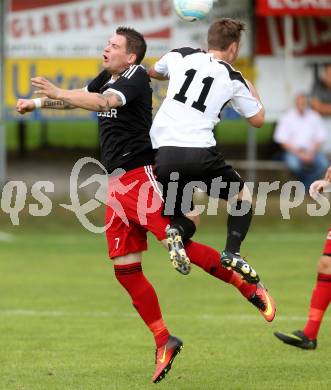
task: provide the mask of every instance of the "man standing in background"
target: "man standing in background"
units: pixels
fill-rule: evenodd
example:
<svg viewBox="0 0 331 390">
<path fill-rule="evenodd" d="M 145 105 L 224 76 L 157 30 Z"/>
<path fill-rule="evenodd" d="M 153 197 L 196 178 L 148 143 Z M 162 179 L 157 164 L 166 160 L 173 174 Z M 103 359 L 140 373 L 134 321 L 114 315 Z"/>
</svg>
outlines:
<svg viewBox="0 0 331 390">
<path fill-rule="evenodd" d="M 275 141 L 280 144 L 283 150 L 283 158 L 290 171 L 304 184 L 307 192 L 313 181 L 321 177 L 329 164 L 325 154 L 321 152 L 321 148 L 327 137 L 327 132 L 322 119 L 318 113 L 308 107 L 307 97 L 303 94 L 298 94 L 295 99 L 295 107 L 287 111 L 280 119 L 276 127 L 274 138 Z"/>
</svg>

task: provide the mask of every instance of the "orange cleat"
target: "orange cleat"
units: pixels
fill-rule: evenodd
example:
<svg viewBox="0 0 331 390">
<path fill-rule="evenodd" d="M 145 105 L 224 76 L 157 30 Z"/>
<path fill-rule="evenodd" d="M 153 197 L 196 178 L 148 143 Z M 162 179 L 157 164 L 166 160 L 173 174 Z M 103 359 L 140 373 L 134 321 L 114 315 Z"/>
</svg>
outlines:
<svg viewBox="0 0 331 390">
<path fill-rule="evenodd" d="M 183 347 L 183 344 L 181 340 L 173 336 L 170 336 L 167 343 L 161 347 L 157 348 L 155 356 L 156 369 L 153 378 L 152 382 L 157 383 L 161 381 L 170 370 L 173 360 Z"/>
<path fill-rule="evenodd" d="M 262 283 L 258 283 L 256 292 L 252 295 L 252 297 L 248 299 L 254 306 L 256 306 L 265 319 L 265 320 L 269 322 L 273 321 L 274 317 L 275 317 L 276 307 L 273 299 L 270 295 L 267 290 L 263 285 Z"/>
</svg>

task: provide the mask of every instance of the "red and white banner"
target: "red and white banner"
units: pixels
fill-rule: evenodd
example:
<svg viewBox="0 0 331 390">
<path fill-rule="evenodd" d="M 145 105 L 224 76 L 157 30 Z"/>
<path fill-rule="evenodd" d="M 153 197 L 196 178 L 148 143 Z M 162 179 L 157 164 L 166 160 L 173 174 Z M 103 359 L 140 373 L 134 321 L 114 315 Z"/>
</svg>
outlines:
<svg viewBox="0 0 331 390">
<path fill-rule="evenodd" d="M 256 7 L 257 14 L 264 16 L 271 16 L 269 15 L 278 16 L 290 15 L 299 16 L 331 16 L 331 0 L 257 0 Z"/>
<path fill-rule="evenodd" d="M 119 25 L 135 28 L 145 36 L 148 48 L 144 64 L 147 68 L 154 63 L 155 59 L 173 48 L 186 46 L 206 48 L 207 30 L 210 22 L 220 16 L 225 17 L 235 15 L 247 23 L 247 31 L 244 35 L 240 59 L 236 65 L 248 78 L 254 73 L 249 58 L 251 54 L 251 22 L 249 18 L 250 0 L 222 1 L 214 4 L 213 11 L 205 20 L 193 23 L 185 22 L 174 13 L 173 0 L 12 0 L 7 20 L 6 39 L 6 110 L 8 117 L 17 119 L 15 104 L 18 97 L 31 98 L 33 93 L 29 80 L 34 76 L 43 75 L 66 89 L 78 88 L 87 84 L 100 70 L 100 61 L 104 47 Z M 38 110 L 30 118 L 63 119 L 65 115 L 82 119 L 78 111 L 74 113 L 56 110 Z M 164 97 L 167 84 L 153 83 L 153 105 L 156 110 Z M 80 113 L 86 118 L 87 113 Z"/>
<path fill-rule="evenodd" d="M 293 55 L 298 56 L 314 56 L 318 55 L 327 56 L 331 56 L 331 17 L 324 18 L 318 17 L 304 18 L 306 17 L 297 17 L 293 19 Z M 280 55 L 284 54 L 285 41 L 284 24 L 284 19 L 281 17 L 258 17 L 256 25 L 256 55 Z"/>
<path fill-rule="evenodd" d="M 7 44 L 10 57 L 95 57 L 100 55 L 105 44 L 116 28 L 121 25 L 131 26 L 143 33 L 147 40 L 150 56 L 159 56 L 169 49 L 169 42 L 171 38 L 173 21 L 172 0 L 79 0 L 27 0 L 23 1 L 13 0 L 8 19 L 8 35 Z"/>
<path fill-rule="evenodd" d="M 250 20 L 248 20 L 249 0 L 238 0 L 224 4 L 215 3 L 210 18 L 199 22 L 191 23 L 183 22 L 175 13 L 172 0 L 12 0 L 9 14 L 6 40 L 7 44 L 7 53 L 10 58 L 48 58 L 52 57 L 91 58 L 100 57 L 105 44 L 118 26 L 128 26 L 134 28 L 144 34 L 148 45 L 147 57 L 158 57 L 174 47 L 187 46 L 206 48 L 206 34 L 210 21 L 219 16 L 227 16 L 236 15 L 247 22 L 248 32 L 245 36 L 241 56 L 250 56 Z"/>
</svg>

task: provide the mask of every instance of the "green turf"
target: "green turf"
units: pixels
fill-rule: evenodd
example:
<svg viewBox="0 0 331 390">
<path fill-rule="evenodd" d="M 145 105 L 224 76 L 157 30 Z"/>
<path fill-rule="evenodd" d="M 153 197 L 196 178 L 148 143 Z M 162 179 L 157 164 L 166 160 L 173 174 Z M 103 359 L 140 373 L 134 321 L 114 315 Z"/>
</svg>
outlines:
<svg viewBox="0 0 331 390">
<path fill-rule="evenodd" d="M 97 123 L 92 121 L 78 122 L 69 122 L 51 121 L 47 123 L 47 141 L 49 146 L 56 147 L 73 147 L 90 148 L 97 147 L 99 143 L 98 136 Z M 42 136 L 41 123 L 36 121 L 27 122 L 26 141 L 27 149 L 32 150 L 41 146 L 42 140 Z M 17 122 L 7 122 L 6 127 L 6 143 L 8 150 L 16 150 L 18 147 L 18 137 Z"/>
<path fill-rule="evenodd" d="M 75 122 L 50 121 L 47 125 L 47 139 L 49 146 L 58 147 L 83 147 L 93 148 L 98 146 L 98 136 L 97 125 L 95 121 Z M 248 132 L 247 122 L 240 120 L 235 121 L 225 121 L 219 124 L 215 130 L 215 135 L 218 141 L 222 144 L 242 144 L 246 143 Z M 41 126 L 40 122 L 34 121 L 28 122 L 27 127 L 26 138 L 27 148 L 31 150 L 40 147 L 42 141 Z M 16 150 L 18 147 L 17 122 L 7 122 L 6 127 L 6 143 L 8 150 Z M 270 142 L 272 135 L 272 123 L 268 123 L 262 128 L 256 130 L 257 143 L 265 143 Z"/>
<path fill-rule="evenodd" d="M 8 228 L 7 217 L 0 217 L 0 231 L 10 231 L 13 241 L 0 241 L 0 264 L 1 286 L 0 313 L 0 390 L 120 390 L 154 388 L 150 383 L 154 368 L 154 346 L 150 333 L 135 313 L 126 294 L 116 281 L 106 255 L 106 244 L 103 236 L 86 233 L 64 217 L 53 215 L 49 229 L 47 219 L 39 218 L 35 224 L 23 218 L 21 228 Z M 243 252 L 260 272 L 278 304 L 278 318 L 271 324 L 267 324 L 254 308 L 241 297 L 232 286 L 225 285 L 195 267 L 187 278 L 175 272 L 155 240 L 150 239 L 150 249 L 144 257 L 144 268 L 147 276 L 156 287 L 169 330 L 184 340 L 184 348 L 166 379 L 156 386 L 161 389 L 231 389 L 315 389 L 329 389 L 330 318 L 326 317 L 319 336 L 319 348 L 315 351 L 302 351 L 283 345 L 271 333 L 276 330 L 292 331 L 303 326 L 315 277 L 315 264 L 321 251 L 328 222 L 327 218 L 305 218 L 299 212 L 296 221 L 281 221 L 276 214 L 272 217 L 257 217 L 243 248 Z M 225 233 L 224 223 L 213 217 L 203 221 L 196 238 L 221 249 Z"/>
<path fill-rule="evenodd" d="M 244 120 L 239 120 L 231 121 L 222 121 L 215 129 L 215 134 L 217 141 L 221 144 L 245 144 L 247 141 L 249 129 L 248 123 Z M 252 129 L 252 131 L 255 131 L 257 143 L 261 144 L 270 143 L 272 139 L 272 135 L 274 126 L 271 122 L 265 124 L 262 128 L 258 129 Z"/>
</svg>

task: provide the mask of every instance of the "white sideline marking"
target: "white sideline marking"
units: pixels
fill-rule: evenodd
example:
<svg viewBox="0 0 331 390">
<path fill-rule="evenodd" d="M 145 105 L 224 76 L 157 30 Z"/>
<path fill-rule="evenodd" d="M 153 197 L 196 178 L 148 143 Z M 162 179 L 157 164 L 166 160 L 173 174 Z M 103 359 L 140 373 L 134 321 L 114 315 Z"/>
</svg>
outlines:
<svg viewBox="0 0 331 390">
<path fill-rule="evenodd" d="M 13 235 L 3 232 L 0 231 L 0 241 L 7 241 L 5 242 L 13 241 Z"/>
<path fill-rule="evenodd" d="M 138 314 L 134 313 L 122 313 L 100 312 L 82 312 L 52 311 L 34 310 L 14 309 L 12 310 L 0 310 L 0 315 L 12 317 L 14 316 L 39 317 L 71 317 L 94 318 L 123 318 L 138 317 Z M 167 314 L 166 317 L 173 318 L 189 318 L 199 320 L 207 320 L 205 321 L 214 320 L 228 320 L 251 321 L 261 320 L 261 315 L 258 314 L 254 315 L 216 315 L 206 314 L 196 315 L 186 314 L 188 315 L 180 314 Z M 307 316 L 290 316 L 283 315 L 279 316 L 276 316 L 275 320 L 280 321 L 303 321 L 307 320 Z"/>
</svg>

